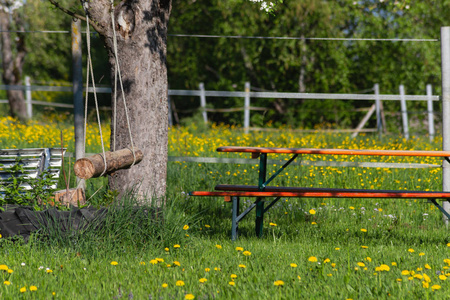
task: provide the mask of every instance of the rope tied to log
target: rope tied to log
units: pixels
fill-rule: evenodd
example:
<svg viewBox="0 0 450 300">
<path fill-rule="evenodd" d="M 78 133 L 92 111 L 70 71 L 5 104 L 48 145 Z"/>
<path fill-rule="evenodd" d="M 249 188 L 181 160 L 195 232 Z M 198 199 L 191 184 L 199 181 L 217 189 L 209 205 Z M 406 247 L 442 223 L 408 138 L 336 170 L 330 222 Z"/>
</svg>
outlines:
<svg viewBox="0 0 450 300">
<path fill-rule="evenodd" d="M 121 91 L 124 108 L 127 124 L 128 131 L 130 139 L 131 148 L 130 150 L 133 155 L 133 162 L 131 166 L 135 165 L 136 161 L 135 147 L 134 146 L 132 135 L 130 122 L 128 114 L 127 104 L 125 95 L 124 90 L 121 72 L 118 57 L 117 40 L 117 36 L 115 28 L 114 5 L 114 1 L 112 0 L 110 2 L 111 7 L 110 11 L 112 23 L 113 35 L 113 46 L 115 62 L 114 83 L 114 91 L 113 103 L 114 101 L 113 128 L 114 134 L 111 138 L 113 139 L 113 151 L 116 151 L 115 147 L 116 145 L 115 132 L 116 134 L 116 120 L 117 120 L 116 116 L 117 108 L 116 110 L 117 98 L 117 76 L 119 80 Z"/>
</svg>

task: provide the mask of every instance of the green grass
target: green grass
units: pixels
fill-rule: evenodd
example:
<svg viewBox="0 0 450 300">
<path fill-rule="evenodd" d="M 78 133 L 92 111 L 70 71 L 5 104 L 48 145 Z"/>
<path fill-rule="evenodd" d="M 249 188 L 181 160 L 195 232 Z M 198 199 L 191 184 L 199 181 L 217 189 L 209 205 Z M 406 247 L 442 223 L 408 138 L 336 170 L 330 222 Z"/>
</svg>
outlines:
<svg viewBox="0 0 450 300">
<path fill-rule="evenodd" d="M 155 208 L 151 206 L 135 209 L 135 199 L 130 196 L 112 204 L 104 221 L 69 234 L 59 231 L 57 227 L 47 228 L 36 234 L 26 244 L 18 240 L 0 239 L 0 262 L 14 272 L 0 271 L 1 281 L 9 281 L 10 285 L 0 284 L 0 299 L 9 299 L 182 299 L 191 294 L 197 299 L 400 299 L 449 299 L 450 278 L 443 274 L 450 274 L 450 235 L 442 220 L 442 214 L 426 201 L 397 199 L 282 199 L 265 215 L 263 239 L 255 238 L 253 211 L 239 225 L 239 240 L 230 242 L 231 220 L 231 204 L 220 199 L 203 197 L 195 198 L 186 195 L 191 190 L 212 190 L 217 183 L 257 184 L 257 164 L 209 164 L 170 162 L 168 166 L 167 204 L 162 218 L 153 218 Z M 273 184 L 282 185 L 417 190 L 441 190 L 442 175 L 440 168 L 414 169 L 350 168 L 302 166 L 291 166 Z M 437 142 L 430 144 L 424 139 L 406 141 L 395 138 L 382 141 L 365 137 L 349 142 L 346 136 L 313 136 L 309 147 L 333 148 L 354 145 L 365 148 L 428 149 L 437 149 Z M 191 132 L 188 138 L 180 131 L 179 145 L 172 145 L 170 155 L 192 155 L 195 151 L 204 156 L 239 157 L 200 149 L 219 135 L 216 131 Z M 259 145 L 268 140 L 280 146 L 290 146 L 293 139 L 282 134 L 265 136 L 256 134 L 245 137 L 247 145 Z M 239 132 L 225 131 L 221 143 L 242 145 Z M 89 201 L 93 205 L 103 204 L 108 191 L 104 188 Z M 89 196 L 106 183 L 103 179 L 88 182 Z M 351 160 L 351 157 L 311 156 L 303 159 L 316 160 Z M 419 159 L 389 158 L 387 162 L 418 163 Z M 250 204 L 248 199 L 241 202 L 241 211 Z M 416 275 L 401 275 L 404 270 L 414 271 Z M 359 160 L 374 161 L 378 158 L 368 157 Z M 278 167 L 270 165 L 269 172 L 273 173 Z M 439 164 L 439 160 L 431 159 L 425 162 Z M 238 247 L 251 253 L 247 257 Z M 183 281 L 184 286 L 176 286 L 177 281 Z M 433 291 L 433 285 L 440 285 L 440 289 Z M 37 287 L 37 291 L 30 291 L 31 286 Z"/>
</svg>

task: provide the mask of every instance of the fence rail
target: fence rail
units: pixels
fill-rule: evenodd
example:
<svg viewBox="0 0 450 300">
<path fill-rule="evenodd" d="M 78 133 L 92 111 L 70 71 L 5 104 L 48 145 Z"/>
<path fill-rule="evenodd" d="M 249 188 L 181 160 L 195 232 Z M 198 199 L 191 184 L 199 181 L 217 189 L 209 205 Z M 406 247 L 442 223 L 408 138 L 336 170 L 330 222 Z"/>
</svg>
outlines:
<svg viewBox="0 0 450 300">
<path fill-rule="evenodd" d="M 400 101 L 404 137 L 409 139 L 408 114 L 406 107 L 406 101 L 427 101 L 428 125 L 428 130 L 430 139 L 434 138 L 435 133 L 434 129 L 433 104 L 434 101 L 440 101 L 442 97 L 432 94 L 432 86 L 427 84 L 426 95 L 406 95 L 404 87 L 400 86 L 398 95 L 394 94 L 380 94 L 378 84 L 374 84 L 373 94 L 361 94 L 307 93 L 275 92 L 251 92 L 250 83 L 245 83 L 245 91 L 213 91 L 204 89 L 204 83 L 199 83 L 199 90 L 180 90 L 168 89 L 168 96 L 184 96 L 199 97 L 199 106 L 195 108 L 186 110 L 176 110 L 174 105 L 169 105 L 170 115 L 179 113 L 188 113 L 201 110 L 205 124 L 209 121 L 207 113 L 223 113 L 244 111 L 244 116 L 243 121 L 245 132 L 252 130 L 261 130 L 263 129 L 250 126 L 250 111 L 266 111 L 271 108 L 265 107 L 259 107 L 251 106 L 251 98 L 281 99 L 334 100 L 348 100 L 375 101 L 374 106 L 370 108 L 366 115 L 355 129 L 341 129 L 333 131 L 349 132 L 353 132 L 353 138 L 360 132 L 370 132 L 377 131 L 380 135 L 383 129 L 381 101 Z M 73 109 L 73 104 L 38 101 L 31 99 L 31 91 L 60 92 L 73 92 L 72 86 L 41 86 L 29 84 L 29 77 L 26 80 L 27 85 L 0 85 L 0 90 L 21 90 L 26 92 L 26 98 L 29 116 L 32 117 L 32 105 L 41 105 Z M 244 98 L 244 106 L 231 108 L 207 108 L 207 97 L 219 97 Z M 365 129 L 363 128 L 370 118 L 374 112 L 377 120 L 377 129 Z M 111 87 L 96 87 L 96 93 L 111 93 Z M 94 92 L 93 87 L 84 88 L 84 91 Z M 0 100 L 0 103 L 7 103 L 7 100 Z"/>
</svg>

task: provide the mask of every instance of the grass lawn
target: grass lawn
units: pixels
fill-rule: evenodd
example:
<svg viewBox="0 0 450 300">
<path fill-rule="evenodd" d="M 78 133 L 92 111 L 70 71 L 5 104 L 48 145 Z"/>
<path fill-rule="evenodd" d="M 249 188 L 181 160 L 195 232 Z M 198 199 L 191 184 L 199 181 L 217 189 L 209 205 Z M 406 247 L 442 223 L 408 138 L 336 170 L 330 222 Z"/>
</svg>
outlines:
<svg viewBox="0 0 450 300">
<path fill-rule="evenodd" d="M 132 214 L 130 209 L 134 202 L 132 198 L 111 204 L 109 216 L 100 227 L 92 226 L 82 231 L 67 234 L 50 229 L 37 233 L 26 244 L 18 240 L 0 239 L 0 299 L 7 299 L 304 299 L 429 299 L 449 299 L 450 280 L 450 234 L 443 224 L 441 213 L 430 204 L 423 200 L 355 199 L 283 199 L 265 214 L 263 239 L 255 238 L 253 212 L 239 224 L 239 240 L 230 242 L 231 205 L 220 199 L 187 197 L 189 190 L 211 189 L 218 183 L 256 184 L 257 164 L 203 164 L 171 161 L 168 165 L 168 198 L 163 220 L 154 220 L 140 213 Z M 213 127 L 205 131 L 182 128 L 171 130 L 169 140 L 170 156 L 199 156 L 242 157 L 237 155 L 215 153 L 215 148 L 224 145 L 342 148 L 440 150 L 440 140 L 429 143 L 425 138 L 414 138 L 407 141 L 395 137 L 382 140 L 365 136 L 352 140 L 348 136 L 314 135 L 299 136 L 294 133 L 263 134 L 257 133 L 245 135 L 230 128 Z M 441 190 L 441 168 L 401 169 L 312 166 L 290 166 L 274 184 L 333 187 L 420 190 Z M 11 121 L 2 121 L 0 125 L 15 133 L 8 136 L 0 134 L 0 147 L 49 146 L 59 139 L 59 131 L 55 131 L 55 141 L 41 142 L 28 127 L 11 129 Z M 441 164 L 438 159 L 386 158 L 385 162 Z M 313 156 L 303 158 L 313 161 L 354 161 L 351 157 Z M 106 193 L 98 193 L 90 200 L 93 205 L 101 204 Z M 92 194 L 104 180 L 90 181 L 88 193 Z M 69 130 L 62 125 L 69 150 L 73 147 Z M 94 138 L 90 146 L 94 152 L 99 149 Z M 377 161 L 378 158 L 367 157 L 367 161 Z M 249 201 L 241 201 L 243 210 Z M 277 166 L 270 166 L 270 172 L 277 170 Z"/>
</svg>

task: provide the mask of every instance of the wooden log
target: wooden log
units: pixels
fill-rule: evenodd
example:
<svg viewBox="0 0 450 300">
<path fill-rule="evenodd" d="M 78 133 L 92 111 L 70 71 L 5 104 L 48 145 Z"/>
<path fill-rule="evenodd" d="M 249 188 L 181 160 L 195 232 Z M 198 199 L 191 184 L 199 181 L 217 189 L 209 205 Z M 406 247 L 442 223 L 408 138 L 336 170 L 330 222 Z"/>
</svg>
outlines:
<svg viewBox="0 0 450 300">
<path fill-rule="evenodd" d="M 74 166 L 74 170 L 77 177 L 84 179 L 99 177 L 104 171 L 105 167 L 103 158 L 103 154 L 96 154 L 86 158 L 82 158 L 77 160 Z M 112 152 L 109 151 L 105 153 L 105 158 L 107 166 L 105 174 L 108 174 L 120 169 L 125 169 L 130 167 L 133 163 L 134 159 L 133 154 L 131 150 L 127 148 Z M 135 154 L 136 160 L 135 164 L 139 163 L 143 158 L 143 154 L 141 150 L 135 148 Z"/>
<path fill-rule="evenodd" d="M 56 191 L 54 194 L 54 202 L 49 202 L 49 204 L 53 206 L 57 203 L 67 207 L 72 206 L 78 207 L 86 204 L 86 201 L 85 194 L 82 188 L 77 188 L 79 189 L 73 189 Z"/>
</svg>

